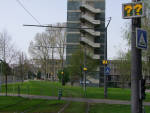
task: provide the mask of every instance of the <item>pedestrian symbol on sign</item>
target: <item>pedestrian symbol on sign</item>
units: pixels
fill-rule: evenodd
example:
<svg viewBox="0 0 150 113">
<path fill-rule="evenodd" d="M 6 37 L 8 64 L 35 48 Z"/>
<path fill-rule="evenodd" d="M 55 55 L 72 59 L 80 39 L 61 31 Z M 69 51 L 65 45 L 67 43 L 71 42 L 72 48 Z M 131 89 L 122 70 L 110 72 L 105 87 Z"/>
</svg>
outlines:
<svg viewBox="0 0 150 113">
<path fill-rule="evenodd" d="M 144 39 L 143 32 L 141 35 L 140 42 L 139 40 L 140 45 L 146 46 L 146 44 Z"/>
<path fill-rule="evenodd" d="M 106 67 L 105 70 L 105 75 L 109 75 L 111 70 L 110 67 Z"/>
<path fill-rule="evenodd" d="M 136 31 L 136 47 L 140 49 L 147 49 L 147 31 L 143 30 L 144 29 L 137 28 Z"/>
</svg>

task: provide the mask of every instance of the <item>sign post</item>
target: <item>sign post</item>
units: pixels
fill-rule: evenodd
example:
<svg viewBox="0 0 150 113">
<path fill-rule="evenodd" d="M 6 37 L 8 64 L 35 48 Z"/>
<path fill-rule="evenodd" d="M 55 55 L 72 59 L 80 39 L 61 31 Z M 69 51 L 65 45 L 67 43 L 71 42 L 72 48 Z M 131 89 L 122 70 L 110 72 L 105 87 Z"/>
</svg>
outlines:
<svg viewBox="0 0 150 113">
<path fill-rule="evenodd" d="M 131 113 L 142 113 L 142 99 L 140 99 L 140 93 L 139 95 L 140 89 L 140 81 L 142 78 L 142 66 L 141 53 L 141 49 L 146 48 L 147 48 L 147 43 L 145 33 L 146 32 L 138 30 L 137 33 L 135 32 L 137 28 L 141 28 L 141 17 L 143 17 L 145 16 L 144 7 L 144 3 L 141 2 L 141 0 L 132 0 L 132 3 L 124 4 L 122 6 L 122 10 L 123 18 L 126 19 L 132 19 L 132 29 L 131 46 L 131 80 Z"/>
</svg>

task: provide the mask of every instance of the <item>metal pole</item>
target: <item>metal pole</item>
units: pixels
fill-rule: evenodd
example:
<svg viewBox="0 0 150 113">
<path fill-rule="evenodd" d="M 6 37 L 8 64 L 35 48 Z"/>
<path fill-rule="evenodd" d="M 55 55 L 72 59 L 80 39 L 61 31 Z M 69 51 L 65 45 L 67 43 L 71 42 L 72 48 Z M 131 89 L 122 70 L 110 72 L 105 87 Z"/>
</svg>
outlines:
<svg viewBox="0 0 150 113">
<path fill-rule="evenodd" d="M 84 70 L 84 86 L 85 96 L 86 94 L 86 70 Z M 84 68 L 86 68 L 86 47 L 84 47 Z"/>
<path fill-rule="evenodd" d="M 62 55 L 62 59 L 61 57 L 62 62 L 61 66 L 63 74 L 62 75 L 62 85 L 66 85 L 65 84 L 64 71 L 64 55 Z M 60 49 L 60 51 L 63 51 L 62 54 L 64 53 L 64 44 L 63 46 L 63 50 Z"/>
<path fill-rule="evenodd" d="M 132 32 L 131 47 L 131 62 L 132 60 L 131 65 L 131 113 L 142 113 L 142 101 L 140 100 L 139 93 L 139 84 L 140 80 L 142 77 L 142 69 L 141 54 L 141 50 L 137 48 L 136 47 L 136 27 L 139 27 L 140 29 L 141 25 L 141 18 L 134 18 L 136 19 L 132 19 Z M 135 2 L 140 1 L 142 0 L 132 0 L 132 2 Z"/>
<path fill-rule="evenodd" d="M 108 64 L 104 64 L 104 98 L 107 98 L 107 75 L 105 75 L 105 69 L 107 65 Z M 105 47 L 104 58 L 107 62 L 107 26 L 105 29 Z"/>
<path fill-rule="evenodd" d="M 107 62 L 107 29 L 110 23 L 111 19 L 111 16 L 110 19 L 108 22 L 108 23 L 105 28 L 105 43 L 104 41 L 105 45 L 104 48 L 105 46 L 104 51 L 104 58 Z M 107 65 L 106 63 L 104 66 L 104 98 L 107 98 L 107 75 L 105 75 L 105 68 Z"/>
</svg>

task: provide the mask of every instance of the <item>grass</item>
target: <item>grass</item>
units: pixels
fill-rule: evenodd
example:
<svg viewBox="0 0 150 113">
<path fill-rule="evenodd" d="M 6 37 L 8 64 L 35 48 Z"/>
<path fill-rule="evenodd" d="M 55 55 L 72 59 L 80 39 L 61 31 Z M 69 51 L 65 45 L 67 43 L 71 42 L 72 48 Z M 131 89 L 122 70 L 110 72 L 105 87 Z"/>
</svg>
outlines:
<svg viewBox="0 0 150 113">
<path fill-rule="evenodd" d="M 131 112 L 131 108 L 130 105 L 118 105 L 104 104 L 90 104 L 90 109 L 89 113 L 130 113 Z M 145 107 L 146 113 L 149 113 L 150 109 L 150 107 L 148 106 Z"/>
<path fill-rule="evenodd" d="M 63 113 L 85 113 L 86 111 L 86 103 L 76 102 L 71 102 L 67 108 L 68 109 L 65 109 Z"/>
<path fill-rule="evenodd" d="M 102 104 L 91 104 L 90 107 L 90 111 L 88 112 L 93 113 L 130 113 L 130 106 L 126 105 L 116 105 Z"/>
<path fill-rule="evenodd" d="M 18 113 L 22 112 L 31 113 L 59 113 L 57 112 L 61 110 L 67 102 L 65 101 L 59 100 L 52 100 L 34 99 L 30 99 L 19 97 L 12 97 L 6 96 L 8 97 L 2 96 L 0 96 L 0 113 Z M 89 113 L 130 113 L 130 105 L 120 105 L 102 104 L 96 104 L 90 103 L 89 106 Z M 70 102 L 69 106 L 62 112 L 65 113 L 85 113 L 85 112 L 87 108 L 87 103 L 77 102 Z M 150 107 L 148 106 L 146 106 L 146 113 L 149 113 L 150 111 Z"/>
<path fill-rule="evenodd" d="M 10 113 L 17 112 L 21 113 L 19 112 L 42 112 L 47 113 L 45 112 L 50 113 L 56 113 L 63 107 L 66 102 L 62 101 L 55 100 L 51 100 L 47 101 L 49 100 L 35 99 L 29 99 L 18 97 L 8 97 L 0 96 L 0 112 L 8 112 Z"/>
<path fill-rule="evenodd" d="M 63 96 L 66 97 L 85 97 L 85 94 L 82 87 L 72 86 L 68 85 L 64 86 L 61 86 L 61 84 L 57 82 L 41 81 L 31 81 L 27 82 L 21 83 L 12 84 L 8 84 L 8 93 L 18 93 L 18 84 L 20 87 L 20 93 L 25 94 L 37 95 L 54 96 L 58 96 L 58 89 L 61 88 L 63 89 Z M 112 88 L 108 88 L 108 99 L 123 100 L 130 100 L 130 93 L 131 93 L 130 89 Z M 86 94 L 86 98 L 93 98 L 104 99 L 104 90 L 103 88 L 91 87 L 87 87 Z M 147 101 L 149 101 L 150 99 L 150 94 L 147 93 L 146 100 Z M 2 92 L 5 92 L 5 88 L 3 84 L 2 88 Z"/>
</svg>

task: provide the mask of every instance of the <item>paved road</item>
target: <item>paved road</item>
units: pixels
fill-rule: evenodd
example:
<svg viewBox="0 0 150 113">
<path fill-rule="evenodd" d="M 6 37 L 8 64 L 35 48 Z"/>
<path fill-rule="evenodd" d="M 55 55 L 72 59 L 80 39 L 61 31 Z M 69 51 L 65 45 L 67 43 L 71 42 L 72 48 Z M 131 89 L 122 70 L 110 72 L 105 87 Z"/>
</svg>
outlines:
<svg viewBox="0 0 150 113">
<path fill-rule="evenodd" d="M 130 101 L 118 100 L 103 99 L 94 99 L 80 98 L 65 97 L 62 97 L 61 100 L 70 101 L 81 102 L 94 103 L 98 103 L 113 104 L 118 104 L 129 105 L 132 103 Z M 42 99 L 55 100 L 59 98 L 55 96 L 46 96 L 32 95 L 21 94 L 20 96 L 26 98 L 38 99 Z M 18 96 L 18 94 L 8 94 L 8 96 Z M 144 105 L 146 105 L 150 106 L 150 102 L 144 102 Z M 5 94 L 4 93 L 0 93 L 0 96 L 5 96 Z"/>
</svg>

